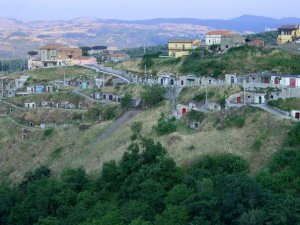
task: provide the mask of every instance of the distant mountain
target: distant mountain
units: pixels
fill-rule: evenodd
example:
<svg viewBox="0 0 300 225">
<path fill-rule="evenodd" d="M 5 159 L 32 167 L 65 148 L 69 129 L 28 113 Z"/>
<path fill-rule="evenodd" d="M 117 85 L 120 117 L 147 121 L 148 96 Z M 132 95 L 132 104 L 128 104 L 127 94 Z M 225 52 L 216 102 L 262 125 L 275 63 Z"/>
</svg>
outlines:
<svg viewBox="0 0 300 225">
<path fill-rule="evenodd" d="M 207 26 L 212 29 L 225 29 L 234 30 L 242 33 L 247 31 L 254 32 L 262 32 L 268 29 L 275 29 L 284 24 L 300 24 L 300 18 L 292 18 L 294 17 L 278 19 L 260 16 L 244 15 L 237 18 L 226 20 L 221 20 L 215 19 L 207 20 L 188 18 L 160 18 L 145 20 L 106 20 L 100 19 L 96 21 L 106 23 L 121 23 L 130 24 L 151 25 L 155 25 L 164 23 L 185 24 L 198 25 L 203 26 Z"/>
<path fill-rule="evenodd" d="M 119 49 L 140 47 L 145 45 L 150 46 L 164 45 L 171 39 L 181 38 L 192 39 L 203 39 L 206 32 L 215 29 L 228 29 L 247 34 L 250 33 L 259 33 L 268 30 L 276 29 L 284 24 L 300 24 L 300 18 L 287 18 L 277 19 L 259 16 L 245 15 L 237 18 L 227 20 L 211 19 L 207 20 L 191 18 L 159 18 L 144 20 L 128 20 L 102 19 L 90 17 L 81 17 L 68 20 L 21 21 L 8 18 L 0 18 L 0 59 L 4 58 L 25 57 L 27 52 L 33 50 L 37 50 L 42 45 L 49 43 L 61 43 L 73 46 L 82 46 L 105 45 L 113 49 Z M 258 36 L 263 39 L 267 36 L 267 43 L 273 43 L 277 36 L 276 31 L 266 35 L 262 34 Z"/>
</svg>

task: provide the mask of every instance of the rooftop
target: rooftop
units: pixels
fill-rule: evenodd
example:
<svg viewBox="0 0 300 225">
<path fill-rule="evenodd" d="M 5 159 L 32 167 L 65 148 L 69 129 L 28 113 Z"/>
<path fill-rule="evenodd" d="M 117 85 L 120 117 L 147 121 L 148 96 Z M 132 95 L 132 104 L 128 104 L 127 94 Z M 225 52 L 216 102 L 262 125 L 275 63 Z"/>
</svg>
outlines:
<svg viewBox="0 0 300 225">
<path fill-rule="evenodd" d="M 61 44 L 48 44 L 46 45 L 41 47 L 40 49 L 55 50 L 60 48 L 67 47 L 65 45 Z"/>
<path fill-rule="evenodd" d="M 173 39 L 168 42 L 169 43 L 192 43 L 195 41 L 191 39 Z"/>
<path fill-rule="evenodd" d="M 278 29 L 281 30 L 293 30 L 300 29 L 300 25 L 283 25 Z"/>
<path fill-rule="evenodd" d="M 214 30 L 213 31 L 209 31 L 209 32 L 205 34 L 207 35 L 216 35 L 227 36 L 231 36 L 235 34 L 233 31 L 225 30 Z"/>
</svg>

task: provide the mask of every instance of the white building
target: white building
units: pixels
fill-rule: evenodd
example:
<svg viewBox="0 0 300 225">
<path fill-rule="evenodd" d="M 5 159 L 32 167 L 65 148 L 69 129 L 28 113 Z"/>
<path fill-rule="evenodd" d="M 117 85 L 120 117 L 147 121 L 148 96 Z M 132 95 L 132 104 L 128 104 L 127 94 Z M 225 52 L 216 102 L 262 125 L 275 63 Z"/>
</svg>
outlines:
<svg viewBox="0 0 300 225">
<path fill-rule="evenodd" d="M 24 107 L 30 109 L 36 108 L 36 103 L 34 102 L 30 102 L 28 103 L 24 103 Z"/>
<path fill-rule="evenodd" d="M 227 35 L 232 35 L 233 32 L 232 31 L 224 30 L 213 30 L 215 31 L 211 31 L 207 33 L 205 38 L 205 42 L 207 46 L 216 45 L 221 45 L 222 41 L 222 37 L 229 36 Z"/>
</svg>

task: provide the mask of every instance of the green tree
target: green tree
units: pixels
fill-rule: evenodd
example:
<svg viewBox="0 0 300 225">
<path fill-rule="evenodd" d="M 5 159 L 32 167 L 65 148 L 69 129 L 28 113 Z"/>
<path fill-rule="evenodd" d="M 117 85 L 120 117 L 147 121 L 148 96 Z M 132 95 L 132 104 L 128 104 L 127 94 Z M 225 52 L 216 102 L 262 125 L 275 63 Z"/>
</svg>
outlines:
<svg viewBox="0 0 300 225">
<path fill-rule="evenodd" d="M 186 225 L 188 221 L 188 213 L 187 209 L 183 206 L 177 206 L 169 205 L 164 211 L 161 215 L 157 215 L 155 218 L 155 225 Z"/>
<path fill-rule="evenodd" d="M 141 97 L 144 104 L 148 106 L 154 106 L 160 103 L 164 98 L 165 92 L 166 94 L 166 90 L 165 88 L 160 86 L 161 85 L 154 85 L 150 86 L 146 86 L 144 90 L 141 94 Z"/>
<path fill-rule="evenodd" d="M 126 110 L 130 109 L 133 105 L 132 95 L 130 93 L 126 93 L 121 99 L 121 103 L 120 101 L 122 109 L 126 109 Z"/>
</svg>

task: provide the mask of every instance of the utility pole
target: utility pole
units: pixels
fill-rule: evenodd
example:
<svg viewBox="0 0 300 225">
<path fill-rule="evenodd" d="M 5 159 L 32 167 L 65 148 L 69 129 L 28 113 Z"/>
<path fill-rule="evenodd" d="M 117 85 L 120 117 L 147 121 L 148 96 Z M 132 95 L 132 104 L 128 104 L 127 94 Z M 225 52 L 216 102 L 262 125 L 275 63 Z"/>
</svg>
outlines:
<svg viewBox="0 0 300 225">
<path fill-rule="evenodd" d="M 66 77 L 65 76 L 66 76 L 64 71 L 64 87 L 66 86 Z"/>
<path fill-rule="evenodd" d="M 4 96 L 4 79 L 0 79 L 2 80 L 2 86 L 1 99 L 1 101 Z"/>
<path fill-rule="evenodd" d="M 104 89 L 105 86 L 105 83 L 104 74 L 103 72 L 102 74 L 103 82 L 102 80 L 103 84 L 102 83 Z"/>
<path fill-rule="evenodd" d="M 147 82 L 147 65 L 145 65 L 145 69 L 144 74 L 145 72 L 145 78 Z"/>
<path fill-rule="evenodd" d="M 208 89 L 207 85 L 205 89 L 206 91 L 205 104 L 205 109 L 209 108 L 208 107 L 208 90 L 206 89 Z"/>
<path fill-rule="evenodd" d="M 243 85 L 244 99 L 244 105 L 246 105 L 246 98 L 245 85 L 245 80 L 243 81 Z"/>
</svg>

